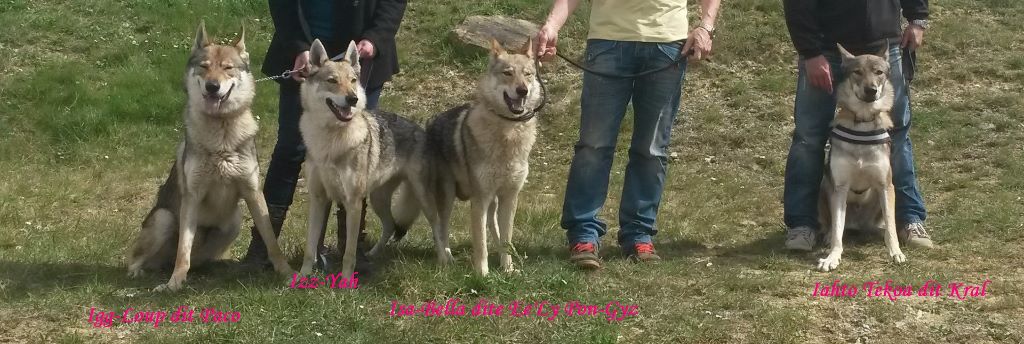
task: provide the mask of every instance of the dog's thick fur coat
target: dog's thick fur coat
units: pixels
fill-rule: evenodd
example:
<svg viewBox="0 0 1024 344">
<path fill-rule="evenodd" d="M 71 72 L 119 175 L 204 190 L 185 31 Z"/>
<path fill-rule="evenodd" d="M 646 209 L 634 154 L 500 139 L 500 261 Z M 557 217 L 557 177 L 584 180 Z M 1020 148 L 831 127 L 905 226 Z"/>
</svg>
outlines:
<svg viewBox="0 0 1024 344">
<path fill-rule="evenodd" d="M 349 209 L 360 209 L 365 198 L 369 196 L 372 208 L 382 221 L 382 238 L 369 254 L 374 255 L 393 237 L 399 239 L 423 208 L 430 224 L 436 223 L 433 202 L 426 202 L 426 180 L 431 176 L 426 162 L 425 133 L 418 125 L 395 114 L 365 110 L 366 94 L 358 80 L 360 67 L 355 43 L 351 42 L 341 61 L 331 61 L 322 43 L 315 39 L 310 50 L 310 74 L 301 87 L 303 114 L 300 121 L 300 130 L 307 148 L 306 170 L 310 201 L 310 210 L 307 242 L 301 274 L 310 274 L 315 260 L 317 239 L 325 228 L 328 211 L 333 201 Z M 348 277 L 353 276 L 360 219 L 360 212 L 351 210 L 343 221 L 347 222 L 346 244 L 343 249 L 342 274 Z M 452 258 L 446 243 L 437 242 L 440 263 L 445 264 Z M 401 185 L 401 190 L 392 214 L 392 198 Z"/>
<path fill-rule="evenodd" d="M 493 39 L 488 69 L 479 82 L 475 101 L 439 114 L 428 124 L 427 133 L 437 180 L 433 192 L 437 202 L 441 229 L 434 231 L 446 237 L 455 197 L 471 202 L 470 229 L 472 244 L 472 268 L 475 273 L 485 276 L 488 272 L 487 227 L 499 244 L 500 265 L 503 270 L 514 270 L 510 253 L 514 218 L 518 197 L 529 172 L 529 155 L 536 139 L 537 119 L 533 113 L 542 100 L 541 89 L 534 62 L 532 42 L 528 42 L 522 53 L 508 53 Z"/>
<path fill-rule="evenodd" d="M 839 265 L 843 251 L 842 240 L 846 227 L 871 230 L 884 228 L 883 238 L 890 257 L 896 263 L 906 262 L 906 258 L 900 249 L 895 226 L 895 190 L 892 182 L 891 143 L 869 144 L 859 144 L 831 139 L 830 159 L 822 182 L 819 206 L 819 217 L 822 230 L 827 230 L 827 240 L 830 244 L 828 255 L 819 260 L 818 268 L 822 271 L 835 270 Z M 845 80 L 837 86 L 837 101 L 840 109 L 835 118 L 833 125 L 864 132 L 880 130 L 890 130 L 893 126 L 891 115 L 894 99 L 893 86 L 889 80 L 890 70 L 888 49 L 876 55 L 853 55 L 840 46 Z"/>
<path fill-rule="evenodd" d="M 184 80 L 188 103 L 184 111 L 185 135 L 177 150 L 176 160 L 165 183 L 159 189 L 156 204 L 143 221 L 142 230 L 128 258 L 128 268 L 130 276 L 138 276 L 146 269 L 159 268 L 173 264 L 174 269 L 168 282 L 156 288 L 177 290 L 181 288 L 192 265 L 225 258 L 228 249 L 238 235 L 242 220 L 238 202 L 244 200 L 265 243 L 275 270 L 284 274 L 293 273 L 281 252 L 271 226 L 266 203 L 259 189 L 259 169 L 254 141 L 258 128 L 250 109 L 256 91 L 244 43 L 244 31 L 232 46 L 211 44 L 202 22 L 198 29 Z"/>
</svg>

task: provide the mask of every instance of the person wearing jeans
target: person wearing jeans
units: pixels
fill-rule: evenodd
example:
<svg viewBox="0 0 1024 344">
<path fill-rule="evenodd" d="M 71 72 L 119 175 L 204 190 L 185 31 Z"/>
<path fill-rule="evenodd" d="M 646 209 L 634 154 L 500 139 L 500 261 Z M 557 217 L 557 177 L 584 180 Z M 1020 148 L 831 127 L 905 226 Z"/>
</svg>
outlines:
<svg viewBox="0 0 1024 344">
<path fill-rule="evenodd" d="M 618 135 L 627 107 L 631 102 L 634 111 L 633 128 L 619 210 L 618 243 L 626 255 L 638 261 L 645 262 L 661 260 L 653 248 L 652 237 L 657 233 L 656 220 L 666 178 L 668 159 L 667 149 L 673 124 L 678 111 L 687 61 L 673 63 L 685 52 L 692 51 L 691 59 L 698 60 L 708 55 L 712 46 L 712 37 L 720 0 L 701 0 L 703 12 L 700 24 L 691 31 L 689 27 L 685 0 L 620 1 L 614 0 L 594 0 L 591 7 L 589 31 L 584 64 L 590 69 L 618 77 L 585 73 L 583 79 L 579 138 L 569 172 L 560 225 L 567 231 L 571 261 L 581 268 L 590 269 L 600 268 L 600 260 L 596 253 L 601 237 L 608 231 L 608 225 L 597 217 L 607 198 L 609 178 Z M 555 0 L 549 17 L 536 36 L 537 50 L 541 58 L 549 58 L 556 53 L 557 33 L 576 6 L 579 0 Z M 641 76 L 633 76 L 668 65 L 672 67 Z"/>
<path fill-rule="evenodd" d="M 813 249 L 819 229 L 818 206 L 820 186 L 824 170 L 825 149 L 837 103 L 833 87 L 843 81 L 841 59 L 836 43 L 840 44 L 855 55 L 876 53 L 889 49 L 890 80 L 894 88 L 895 100 L 891 113 L 894 125 L 891 133 L 893 180 L 896 193 L 896 215 L 899 235 L 911 244 L 932 248 L 931 239 L 923 224 L 927 216 L 915 173 L 912 147 L 908 132 L 911 126 L 911 110 L 908 77 L 914 71 L 906 69 L 904 51 L 913 51 L 921 45 L 924 31 L 927 27 L 928 0 L 869 0 L 825 2 L 814 0 L 785 0 L 784 5 L 791 38 L 800 56 L 794 115 L 795 128 L 786 166 L 784 194 L 784 220 L 788 228 L 785 245 L 788 249 L 809 251 Z M 906 29 L 901 30 L 901 14 L 910 22 Z"/>
<path fill-rule="evenodd" d="M 314 39 L 320 39 L 332 56 L 342 53 L 352 41 L 356 41 L 361 63 L 360 81 L 366 90 L 366 109 L 376 109 L 383 86 L 399 70 L 395 37 L 406 7 L 406 0 L 268 0 L 275 29 L 262 70 L 267 76 L 278 75 L 287 70 L 295 70 L 290 79 L 279 79 L 279 100 L 278 139 L 272 154 L 264 184 L 263 192 L 267 201 L 274 232 L 279 235 L 289 207 L 292 203 L 299 174 L 306 152 L 299 128 L 302 111 L 299 92 L 300 83 L 308 70 L 309 48 Z M 267 265 L 267 254 L 259 234 L 253 229 L 253 237 L 244 261 L 251 265 Z M 356 270 L 365 275 L 373 268 L 365 256 L 365 245 L 360 234 Z M 326 269 L 326 258 L 321 235 L 318 263 L 321 269 Z M 339 221 L 338 243 L 343 246 L 345 229 L 344 221 Z M 343 219 L 346 209 L 339 208 L 338 217 Z M 365 203 L 363 209 L 352 210 L 365 212 Z"/>
</svg>

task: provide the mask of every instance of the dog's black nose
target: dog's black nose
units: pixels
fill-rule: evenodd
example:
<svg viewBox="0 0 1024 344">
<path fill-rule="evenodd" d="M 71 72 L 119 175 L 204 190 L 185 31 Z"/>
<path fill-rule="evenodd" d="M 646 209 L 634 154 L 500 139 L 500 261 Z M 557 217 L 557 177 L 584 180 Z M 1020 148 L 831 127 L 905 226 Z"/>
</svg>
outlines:
<svg viewBox="0 0 1024 344">
<path fill-rule="evenodd" d="M 528 89 L 525 87 L 517 87 L 516 92 L 520 97 L 523 97 L 527 95 L 528 93 Z"/>
<path fill-rule="evenodd" d="M 347 105 L 352 106 L 356 105 L 356 104 L 358 101 L 358 97 L 354 95 L 349 95 L 345 97 L 345 98 Z"/>
<path fill-rule="evenodd" d="M 873 95 L 877 94 L 877 88 L 869 86 L 867 87 L 865 87 L 864 90 L 865 94 Z"/>
<path fill-rule="evenodd" d="M 208 93 L 214 93 L 219 92 L 220 86 L 219 82 L 215 81 L 207 81 L 205 85 L 205 88 Z"/>
</svg>

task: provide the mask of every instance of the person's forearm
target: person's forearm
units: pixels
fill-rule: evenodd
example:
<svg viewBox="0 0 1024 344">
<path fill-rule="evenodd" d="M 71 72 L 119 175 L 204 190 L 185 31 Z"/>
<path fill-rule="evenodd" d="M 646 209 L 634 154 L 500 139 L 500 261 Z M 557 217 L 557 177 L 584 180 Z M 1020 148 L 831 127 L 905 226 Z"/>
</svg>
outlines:
<svg viewBox="0 0 1024 344">
<path fill-rule="evenodd" d="M 567 20 L 569 15 L 578 7 L 579 0 L 554 0 L 551 10 L 544 25 L 549 26 L 557 31 L 560 30 Z"/>
<path fill-rule="evenodd" d="M 702 14 L 700 19 L 701 25 L 707 28 L 714 28 L 717 16 L 720 8 L 721 0 L 701 0 L 701 10 Z"/>
</svg>

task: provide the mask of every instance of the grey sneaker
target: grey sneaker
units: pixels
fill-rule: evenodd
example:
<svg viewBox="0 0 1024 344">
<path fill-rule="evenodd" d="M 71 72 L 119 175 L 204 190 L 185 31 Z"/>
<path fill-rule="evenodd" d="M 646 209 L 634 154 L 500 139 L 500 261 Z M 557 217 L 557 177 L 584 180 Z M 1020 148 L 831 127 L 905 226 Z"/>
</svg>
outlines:
<svg viewBox="0 0 1024 344">
<path fill-rule="evenodd" d="M 916 222 L 907 225 L 901 229 L 906 237 L 906 243 L 915 246 L 929 248 L 934 248 L 934 245 L 927 231 L 922 223 Z"/>
<path fill-rule="evenodd" d="M 812 228 L 805 226 L 799 226 L 801 227 L 789 228 L 787 231 L 787 237 L 785 243 L 785 247 L 790 250 L 805 251 L 812 251 L 815 243 L 815 233 Z"/>
</svg>

